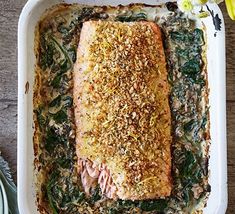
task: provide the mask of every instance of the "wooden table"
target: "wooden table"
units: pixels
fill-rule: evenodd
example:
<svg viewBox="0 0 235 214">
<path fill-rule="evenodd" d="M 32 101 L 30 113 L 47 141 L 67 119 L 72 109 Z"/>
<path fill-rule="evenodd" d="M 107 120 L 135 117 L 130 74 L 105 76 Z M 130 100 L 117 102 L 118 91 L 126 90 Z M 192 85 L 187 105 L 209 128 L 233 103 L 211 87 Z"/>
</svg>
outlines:
<svg viewBox="0 0 235 214">
<path fill-rule="evenodd" d="M 16 180 L 16 169 L 17 163 L 16 146 L 17 110 L 17 30 L 18 18 L 22 8 L 26 1 L 27 0 L 0 0 L 0 150 L 4 158 L 9 161 L 9 164 L 12 170 L 14 179 Z M 235 210 L 235 182 L 234 184 L 235 176 L 235 138 L 235 22 L 231 21 L 226 12 L 225 4 L 221 4 L 221 8 L 223 12 L 226 26 L 226 43 L 227 65 L 227 125 L 228 147 L 228 176 L 229 198 L 227 214 L 233 214 Z"/>
</svg>

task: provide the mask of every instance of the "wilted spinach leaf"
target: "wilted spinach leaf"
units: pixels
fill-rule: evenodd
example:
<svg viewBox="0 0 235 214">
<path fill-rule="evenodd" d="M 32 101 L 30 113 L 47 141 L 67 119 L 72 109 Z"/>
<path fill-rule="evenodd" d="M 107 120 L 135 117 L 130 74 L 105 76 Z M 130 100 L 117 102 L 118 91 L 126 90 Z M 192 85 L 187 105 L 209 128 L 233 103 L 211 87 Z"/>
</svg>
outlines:
<svg viewBox="0 0 235 214">
<path fill-rule="evenodd" d="M 101 193 L 100 188 L 98 185 L 94 190 L 91 197 L 91 203 L 95 203 L 97 201 L 101 199 Z"/>
<path fill-rule="evenodd" d="M 61 110 L 56 113 L 52 115 L 54 120 L 56 120 L 54 121 L 58 123 L 62 123 L 66 121 L 67 121 L 68 118 L 66 112 L 65 114 L 64 110 Z"/>
<path fill-rule="evenodd" d="M 39 126 L 39 129 L 42 130 L 42 128 L 46 125 L 46 121 L 47 121 L 45 116 L 43 116 L 42 112 L 42 108 L 40 107 L 37 108 L 39 109 L 34 110 L 34 112 L 36 115 Z"/>
<path fill-rule="evenodd" d="M 175 2 L 168 2 L 165 4 L 168 10 L 173 12 L 177 10 L 178 8 L 177 3 Z"/>
<path fill-rule="evenodd" d="M 186 31 L 174 31 L 170 33 L 170 36 L 172 40 L 178 42 L 182 43 L 183 42 L 187 44 L 191 44 L 195 41 L 192 40 L 194 40 L 193 36 L 190 32 Z"/>
<path fill-rule="evenodd" d="M 135 205 L 137 204 L 135 203 L 139 203 L 134 201 L 128 200 L 118 200 L 117 203 L 119 208 L 124 208 L 131 207 Z"/>
<path fill-rule="evenodd" d="M 193 120 L 188 121 L 190 122 L 185 123 L 183 127 L 186 132 L 191 132 L 196 125 L 197 125 L 197 121 L 196 121 L 192 119 Z"/>
<path fill-rule="evenodd" d="M 205 129 L 206 126 L 208 121 L 208 110 L 209 112 L 208 108 L 207 110 L 202 117 L 202 118 L 201 122 L 202 120 L 201 124 L 201 128 L 204 129 Z"/>
<path fill-rule="evenodd" d="M 40 41 L 41 41 L 40 54 L 39 63 L 42 70 L 45 70 L 46 68 L 50 68 L 50 67 L 53 63 L 54 62 L 53 57 L 54 52 L 55 48 L 54 44 L 52 42 L 45 38 L 45 35 L 42 35 Z"/>
<path fill-rule="evenodd" d="M 77 203 L 78 203 L 82 202 L 85 198 L 85 193 L 81 191 L 77 188 L 76 190 L 75 188 L 73 192 L 72 190 L 71 196 L 72 200 Z"/>
<path fill-rule="evenodd" d="M 60 67 L 62 70 L 60 73 L 66 72 L 65 71 L 66 68 L 66 71 L 72 67 L 72 63 L 68 55 L 68 54 L 63 46 L 52 36 L 50 38 L 53 43 L 58 47 L 63 54 L 64 55 L 64 59 L 61 63 L 60 61 Z"/>
<path fill-rule="evenodd" d="M 194 58 L 195 59 L 192 59 L 188 61 L 182 66 L 181 66 L 180 70 L 183 74 L 187 75 L 187 76 L 195 81 L 197 79 L 197 75 L 199 74 L 201 69 L 200 62 L 198 59 Z"/>
<path fill-rule="evenodd" d="M 114 19 L 117 21 L 124 22 L 139 21 L 143 20 L 147 20 L 147 15 L 144 13 L 136 13 L 138 14 L 128 13 L 130 14 L 119 15 Z"/>
<path fill-rule="evenodd" d="M 166 200 L 162 199 L 157 199 L 159 200 L 152 200 L 140 201 L 139 206 L 143 211 L 161 211 L 159 212 L 165 211 L 163 210 L 167 207 L 167 203 Z"/>
<path fill-rule="evenodd" d="M 94 10 L 94 8 L 90 7 L 84 7 L 84 9 L 83 7 L 79 16 L 78 15 L 78 20 L 81 21 L 82 20 L 86 20 L 92 17 Z"/>
<path fill-rule="evenodd" d="M 196 28 L 193 32 L 194 37 L 194 41 L 199 45 L 203 45 L 204 44 L 203 31 L 200 29 Z"/>
<path fill-rule="evenodd" d="M 60 167 L 61 166 L 63 168 L 69 168 L 71 165 L 71 160 L 70 159 L 66 159 L 66 157 L 61 157 L 56 160 L 56 161 Z"/>
<path fill-rule="evenodd" d="M 184 201 L 186 204 L 186 206 L 189 202 L 190 198 L 190 193 L 191 189 L 189 188 L 185 188 L 182 193 L 183 193 L 182 196 L 184 200 Z"/>
<path fill-rule="evenodd" d="M 55 131 L 53 128 L 49 128 L 46 132 L 45 139 L 44 138 L 45 144 L 44 142 L 45 146 L 45 149 L 50 153 L 52 153 L 54 150 L 57 144 L 60 144 L 65 142 L 66 140 L 67 139 L 62 136 L 59 136 Z"/>
<path fill-rule="evenodd" d="M 184 58 L 185 60 L 189 59 L 189 50 L 187 49 L 176 48 L 176 54 L 180 57 Z"/>
<path fill-rule="evenodd" d="M 109 208 L 108 213 L 109 214 L 119 214 L 120 212 L 118 209 L 114 208 Z"/>
<path fill-rule="evenodd" d="M 59 173 L 56 171 L 52 173 L 47 184 L 46 188 L 48 200 L 49 200 L 49 204 L 53 212 L 53 214 L 58 214 L 57 206 L 56 205 L 56 201 L 54 197 L 55 197 L 53 190 L 53 187 L 56 186 L 56 180 L 58 179 Z"/>
<path fill-rule="evenodd" d="M 61 95 L 58 95 L 57 97 L 52 100 L 49 104 L 49 107 L 56 107 L 60 106 L 61 100 Z"/>
<path fill-rule="evenodd" d="M 60 85 L 62 79 L 62 75 L 56 75 L 52 81 L 51 81 L 50 85 L 54 87 L 54 88 L 58 88 Z"/>
<path fill-rule="evenodd" d="M 65 73 L 69 68 L 70 70 L 70 65 L 67 59 L 62 60 L 59 64 L 60 68 L 60 74 Z"/>
<path fill-rule="evenodd" d="M 192 175 L 193 169 L 196 162 L 196 160 L 192 152 L 193 151 L 185 151 L 184 155 L 184 159 L 182 163 L 181 162 L 180 171 L 181 176 L 183 176 L 185 178 L 190 178 Z"/>
<path fill-rule="evenodd" d="M 61 24 L 59 24 L 57 28 L 58 32 L 60 32 L 62 34 L 68 34 L 70 29 L 64 26 L 62 22 Z"/>
<path fill-rule="evenodd" d="M 67 96 L 63 98 L 64 103 L 64 107 L 68 108 L 72 107 L 73 103 L 73 98 L 69 96 Z"/>
<path fill-rule="evenodd" d="M 75 64 L 76 60 L 76 48 L 75 47 L 71 47 L 73 48 L 68 49 L 68 53 L 71 59 Z"/>
</svg>

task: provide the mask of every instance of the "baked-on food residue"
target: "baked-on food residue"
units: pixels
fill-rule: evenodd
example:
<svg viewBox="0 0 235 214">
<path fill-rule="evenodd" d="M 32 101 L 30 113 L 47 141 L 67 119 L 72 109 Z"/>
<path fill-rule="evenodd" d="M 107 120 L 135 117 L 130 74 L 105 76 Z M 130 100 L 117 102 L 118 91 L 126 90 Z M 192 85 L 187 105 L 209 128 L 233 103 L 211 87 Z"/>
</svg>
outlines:
<svg viewBox="0 0 235 214">
<path fill-rule="evenodd" d="M 35 52 L 37 60 L 35 72 L 34 97 L 34 114 L 35 128 L 34 139 L 35 165 L 37 173 L 37 203 L 40 213 L 170 213 L 202 213 L 210 191 L 208 181 L 209 119 L 208 104 L 208 91 L 204 33 L 197 21 L 188 18 L 177 10 L 176 4 L 169 3 L 159 6 L 151 6 L 140 4 L 113 7 L 107 6 L 101 7 L 61 4 L 47 11 L 39 22 L 35 35 Z"/>
</svg>

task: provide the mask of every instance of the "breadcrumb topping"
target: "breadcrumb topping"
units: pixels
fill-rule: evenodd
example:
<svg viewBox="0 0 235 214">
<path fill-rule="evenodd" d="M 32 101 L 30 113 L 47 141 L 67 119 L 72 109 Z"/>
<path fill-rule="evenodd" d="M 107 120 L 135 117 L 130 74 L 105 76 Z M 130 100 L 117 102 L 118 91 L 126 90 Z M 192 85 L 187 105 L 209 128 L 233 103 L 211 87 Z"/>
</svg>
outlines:
<svg viewBox="0 0 235 214">
<path fill-rule="evenodd" d="M 169 88 L 168 84 L 165 59 L 159 27 L 151 22 L 143 22 L 127 23 L 103 21 L 91 21 L 83 24 L 95 30 L 85 35 L 81 34 L 81 40 L 79 46 L 84 45 L 82 36 L 89 38 L 87 54 L 78 53 L 78 57 L 75 74 L 81 80 L 78 87 L 75 80 L 75 102 L 77 106 L 75 112 L 78 129 L 77 146 L 77 152 L 79 156 L 87 158 L 98 164 L 106 164 L 109 169 L 117 189 L 119 198 L 137 200 L 160 197 L 170 195 L 172 186 L 171 181 L 171 155 L 170 150 L 171 140 L 171 120 L 168 99 Z M 89 62 L 87 66 L 83 66 L 84 61 Z"/>
</svg>

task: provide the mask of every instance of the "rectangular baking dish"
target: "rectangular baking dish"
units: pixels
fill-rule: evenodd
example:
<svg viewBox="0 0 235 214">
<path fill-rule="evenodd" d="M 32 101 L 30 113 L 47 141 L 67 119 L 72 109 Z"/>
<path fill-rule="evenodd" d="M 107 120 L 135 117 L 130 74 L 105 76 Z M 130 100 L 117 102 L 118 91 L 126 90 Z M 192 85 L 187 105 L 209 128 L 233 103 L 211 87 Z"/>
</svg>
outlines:
<svg viewBox="0 0 235 214">
<path fill-rule="evenodd" d="M 17 151 L 18 155 L 18 203 L 20 214 L 34 214 L 38 213 L 35 201 L 36 201 L 34 183 L 34 168 L 33 163 L 34 159 L 33 144 L 33 134 L 34 130 L 33 117 L 33 95 L 34 73 L 35 56 L 34 55 L 34 33 L 35 27 L 41 16 L 44 11 L 54 5 L 60 3 L 77 3 L 95 5 L 113 5 L 135 3 L 159 4 L 166 1 L 154 0 L 125 0 L 121 1 L 115 0 L 62 0 L 29 0 L 23 9 L 19 20 L 18 31 L 18 147 Z M 209 182 L 211 186 L 211 192 L 207 206 L 204 210 L 204 214 L 222 214 L 226 212 L 227 204 L 227 152 L 226 129 L 226 114 L 225 59 L 225 29 L 222 14 L 218 6 L 213 4 L 209 4 L 209 8 L 220 18 L 222 22 L 220 31 L 216 31 L 211 16 L 203 19 L 207 32 L 207 54 L 209 82 L 210 93 L 209 98 L 211 127 L 210 125 L 211 141 L 209 167 L 210 173 Z"/>
</svg>

